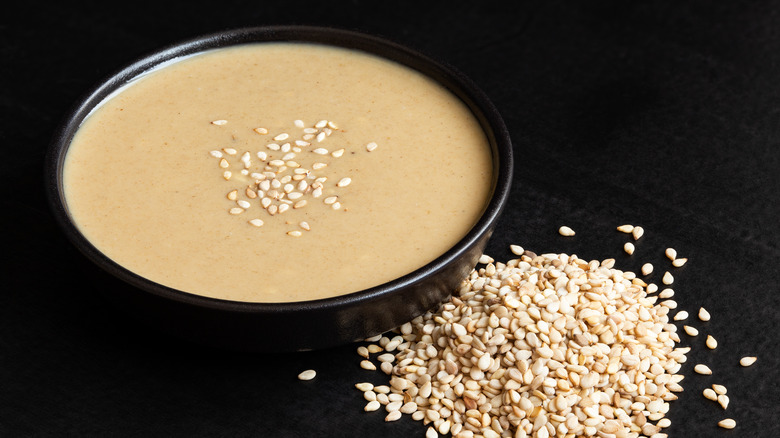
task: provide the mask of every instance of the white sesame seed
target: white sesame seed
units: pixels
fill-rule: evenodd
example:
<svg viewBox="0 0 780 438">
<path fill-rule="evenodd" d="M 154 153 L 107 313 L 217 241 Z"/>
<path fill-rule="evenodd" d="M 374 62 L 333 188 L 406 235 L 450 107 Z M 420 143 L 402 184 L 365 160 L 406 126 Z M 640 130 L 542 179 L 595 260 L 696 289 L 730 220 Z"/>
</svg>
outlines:
<svg viewBox="0 0 780 438">
<path fill-rule="evenodd" d="M 650 294 L 654 293 L 658 291 L 658 287 L 656 284 L 652 283 L 651 283 L 646 286 L 647 293 Z"/>
<path fill-rule="evenodd" d="M 276 160 L 271 160 L 269 163 L 271 166 L 278 167 L 285 165 L 285 162 L 282 160 L 278 160 L 278 159 Z"/>
<path fill-rule="evenodd" d="M 273 216 L 274 215 L 277 213 L 279 207 L 277 206 L 279 205 L 271 204 L 267 209 L 268 213 Z"/>
<path fill-rule="evenodd" d="M 380 409 L 381 405 L 378 401 L 374 400 L 373 401 L 369 401 L 364 408 L 364 411 L 368 412 L 372 412 L 377 410 Z"/>
<path fill-rule="evenodd" d="M 222 158 L 223 156 L 222 152 L 217 150 L 213 150 L 209 152 L 210 155 L 215 158 Z"/>
<path fill-rule="evenodd" d="M 219 166 L 224 169 L 229 167 L 230 165 L 228 161 L 224 158 L 222 158 L 219 163 Z"/>
<path fill-rule="evenodd" d="M 710 320 L 710 315 L 708 311 L 703 307 L 701 307 L 698 313 L 698 316 L 701 321 L 705 321 L 705 322 Z"/>
<path fill-rule="evenodd" d="M 281 149 L 281 145 L 275 143 L 271 143 L 266 146 L 266 147 L 271 150 L 277 151 Z"/>
<path fill-rule="evenodd" d="M 691 336 L 697 336 L 699 332 L 698 331 L 696 328 L 686 325 L 684 325 L 683 328 L 686 333 Z"/>
<path fill-rule="evenodd" d="M 396 410 L 391 412 L 385 417 L 385 421 L 387 422 L 396 421 L 401 418 L 402 414 L 400 411 Z"/>
<path fill-rule="evenodd" d="M 630 242 L 626 242 L 623 247 L 624 251 L 625 252 L 630 255 L 634 254 L 635 248 L 634 244 Z"/>
<path fill-rule="evenodd" d="M 289 143 L 285 143 L 280 146 L 280 149 L 283 153 L 287 153 L 291 151 L 291 144 Z"/>
<path fill-rule="evenodd" d="M 752 365 L 756 362 L 757 358 L 757 357 L 746 356 L 746 357 L 741 358 L 739 362 L 741 366 L 746 367 L 748 367 Z"/>
<path fill-rule="evenodd" d="M 268 130 L 265 128 L 260 127 L 253 129 L 253 131 L 259 134 L 263 135 L 268 134 Z"/>
<path fill-rule="evenodd" d="M 328 154 L 328 150 L 324 148 L 317 148 L 313 150 L 312 151 L 312 152 L 320 155 L 324 155 Z"/>
<path fill-rule="evenodd" d="M 641 268 L 641 270 L 642 274 L 646 276 L 653 272 L 653 265 L 650 263 L 645 263 Z"/>
<path fill-rule="evenodd" d="M 300 140 L 296 140 L 295 143 L 298 146 L 305 147 L 310 145 L 310 143 L 306 141 Z"/>
<path fill-rule="evenodd" d="M 684 265 L 686 263 L 688 259 L 686 258 L 679 258 L 672 261 L 672 265 L 675 267 L 680 267 Z"/>
<path fill-rule="evenodd" d="M 717 401 L 721 406 L 724 410 L 727 409 L 729 402 L 730 401 L 728 396 L 724 394 L 718 395 L 717 400 Z"/>
<path fill-rule="evenodd" d="M 366 145 L 366 149 L 368 152 L 372 152 L 373 151 L 378 147 L 377 143 L 373 142 L 371 142 Z"/>
<path fill-rule="evenodd" d="M 300 198 L 304 195 L 302 193 L 298 192 L 290 192 L 289 194 L 288 192 L 287 198 L 291 200 L 295 200 Z"/>
<path fill-rule="evenodd" d="M 220 126 L 223 125 L 227 124 L 227 120 L 215 120 L 211 122 L 211 124 Z"/>
<path fill-rule="evenodd" d="M 311 228 L 307 221 L 303 221 L 299 223 L 299 226 L 303 229 L 307 231 L 309 231 Z"/>
<path fill-rule="evenodd" d="M 229 180 L 232 176 L 232 172 L 227 170 L 223 172 L 223 177 L 225 180 Z"/>
<path fill-rule="evenodd" d="M 632 232 L 634 228 L 634 226 L 629 224 L 624 224 L 626 225 L 621 225 L 617 227 L 617 230 L 623 233 L 627 233 L 627 234 Z"/>
<path fill-rule="evenodd" d="M 351 182 L 352 181 L 351 178 L 347 177 L 345 177 L 341 179 L 337 184 L 338 187 L 344 187 L 348 186 Z"/>
<path fill-rule="evenodd" d="M 677 255 L 677 251 L 673 248 L 668 248 L 665 250 L 665 254 L 668 259 L 673 261 L 675 260 Z"/>
<path fill-rule="evenodd" d="M 226 196 L 229 200 L 234 201 L 237 199 L 237 190 L 232 190 L 234 191 L 229 192 Z"/>
<path fill-rule="evenodd" d="M 266 161 L 268 156 L 267 157 L 267 153 L 263 151 L 258 151 L 256 155 L 262 161 Z"/>
<path fill-rule="evenodd" d="M 676 321 L 684 320 L 688 318 L 689 315 L 688 312 L 683 310 L 683 311 L 678 312 L 674 317 L 673 319 Z"/>
<path fill-rule="evenodd" d="M 283 213 L 289 209 L 290 207 L 287 203 L 283 203 L 278 206 L 278 213 Z"/>
<path fill-rule="evenodd" d="M 299 231 L 296 230 L 292 231 L 287 232 L 287 234 L 293 237 L 299 237 L 303 234 Z"/>
<path fill-rule="evenodd" d="M 236 215 L 240 214 L 244 212 L 244 209 L 238 207 L 234 207 L 229 210 L 229 213 L 233 215 Z"/>
<path fill-rule="evenodd" d="M 726 394 L 727 393 L 727 389 L 725 386 L 718 384 L 713 384 L 712 387 L 715 392 L 720 395 Z"/>
<path fill-rule="evenodd" d="M 338 198 L 337 196 L 332 196 L 325 198 L 323 202 L 328 205 L 330 205 L 336 202 Z"/>
<path fill-rule="evenodd" d="M 575 234 L 574 230 L 567 226 L 561 226 L 558 231 L 560 235 L 565 236 L 574 236 Z"/>
<path fill-rule="evenodd" d="M 362 360 L 360 363 L 360 367 L 367 370 L 376 370 L 376 367 L 371 361 L 367 360 Z M 300 233 L 299 230 L 297 233 L 301 234 Z"/>
<path fill-rule="evenodd" d="M 301 200 L 297 202 L 293 205 L 293 206 L 294 209 L 298 209 L 303 207 L 308 204 L 306 200 Z"/>
<path fill-rule="evenodd" d="M 239 207 L 246 209 L 248 209 L 251 205 L 248 201 L 242 200 L 237 200 L 236 202 Z"/>
<path fill-rule="evenodd" d="M 731 429 L 735 428 L 736 424 L 735 420 L 731 419 L 732 418 L 728 418 L 722 420 L 718 422 L 718 426 L 725 429 Z"/>
<path fill-rule="evenodd" d="M 306 141 L 311 140 L 315 138 L 315 135 L 313 134 L 306 134 L 302 136 L 302 139 Z M 313 131 L 316 132 L 316 130 Z"/>
<path fill-rule="evenodd" d="M 298 375 L 298 379 L 304 381 L 312 380 L 316 375 L 316 371 L 311 369 L 302 372 Z"/>
<path fill-rule="evenodd" d="M 642 237 L 644 233 L 644 229 L 640 226 L 635 226 L 631 232 L 632 236 L 635 240 L 637 240 Z"/>
<path fill-rule="evenodd" d="M 713 373 L 712 372 L 708 366 L 702 364 L 698 364 L 694 366 L 694 371 L 699 374 L 706 375 L 710 375 Z"/>
<path fill-rule="evenodd" d="M 341 206 L 340 202 L 334 202 L 331 206 L 333 210 L 338 210 L 342 207 Z"/>
<path fill-rule="evenodd" d="M 305 125 L 303 121 L 301 120 L 296 120 L 293 122 L 295 126 L 299 128 L 303 128 Z"/>
<path fill-rule="evenodd" d="M 246 169 L 241 169 L 240 172 L 243 175 L 249 175 L 249 171 Z"/>
<path fill-rule="evenodd" d="M 342 149 L 344 148 L 337 150 L 332 153 L 331 155 L 334 157 L 338 158 L 342 156 L 344 154 L 345 150 L 346 149 Z"/>
<path fill-rule="evenodd" d="M 705 388 L 703 391 L 703 396 L 708 399 L 713 401 L 717 401 L 717 395 L 718 395 L 713 389 L 709 388 Z"/>
<path fill-rule="evenodd" d="M 524 248 L 518 245 L 510 245 L 510 251 L 515 255 L 521 256 L 524 252 Z"/>
<path fill-rule="evenodd" d="M 335 129 L 339 129 L 338 128 L 337 124 L 332 121 L 328 121 L 327 125 L 332 129 L 337 130 Z"/>
<path fill-rule="evenodd" d="M 670 272 L 666 271 L 663 276 L 662 279 L 662 283 L 666 285 L 669 285 L 673 283 L 674 282 L 674 278 L 672 274 Z"/>
<path fill-rule="evenodd" d="M 321 142 L 325 139 L 326 135 L 326 133 L 324 132 L 320 132 L 316 137 L 317 142 Z"/>
<path fill-rule="evenodd" d="M 716 349 L 718 344 L 717 343 L 716 339 L 712 336 L 708 334 L 705 342 L 706 346 L 710 349 Z"/>
<path fill-rule="evenodd" d="M 322 188 L 320 187 L 318 187 L 314 189 L 313 188 L 312 195 L 315 198 L 319 198 L 322 194 Z"/>
<path fill-rule="evenodd" d="M 318 129 L 312 128 L 304 128 L 303 131 L 304 133 L 309 134 L 313 134 L 318 132 Z"/>
<path fill-rule="evenodd" d="M 249 221 L 248 222 L 252 225 L 258 227 L 262 226 L 265 223 L 260 219 L 253 219 Z"/>
<path fill-rule="evenodd" d="M 232 156 L 237 154 L 237 150 L 232 148 L 223 148 L 223 151 L 227 154 Z"/>
<path fill-rule="evenodd" d="M 268 197 L 263 197 L 265 198 L 261 199 L 261 204 L 263 208 L 267 208 L 271 205 L 272 201 L 273 200 Z"/>
<path fill-rule="evenodd" d="M 327 166 L 327 163 L 317 162 L 313 164 L 312 165 L 312 169 L 317 170 L 321 169 Z"/>
<path fill-rule="evenodd" d="M 289 136 L 287 133 L 282 133 L 272 138 L 276 141 L 281 141 L 285 140 L 290 137 Z"/>
</svg>

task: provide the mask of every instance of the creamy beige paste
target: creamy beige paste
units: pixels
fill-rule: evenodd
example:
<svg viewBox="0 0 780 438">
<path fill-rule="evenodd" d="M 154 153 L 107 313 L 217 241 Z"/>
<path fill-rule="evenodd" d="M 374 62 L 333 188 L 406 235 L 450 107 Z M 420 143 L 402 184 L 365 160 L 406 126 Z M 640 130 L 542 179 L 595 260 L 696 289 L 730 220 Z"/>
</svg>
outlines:
<svg viewBox="0 0 780 438">
<path fill-rule="evenodd" d="M 360 52 L 311 44 L 263 43 L 211 51 L 176 62 L 138 79 L 92 113 L 76 134 L 65 159 L 64 176 L 66 203 L 77 226 L 96 247 L 119 264 L 144 277 L 179 290 L 210 297 L 249 302 L 288 302 L 337 296 L 381 284 L 418 269 L 445 252 L 466 234 L 482 213 L 491 190 L 491 154 L 486 137 L 468 108 L 447 90 L 425 76 L 404 66 Z M 275 173 L 280 185 L 273 199 L 256 184 L 259 177 L 270 181 Z M 287 211 L 272 215 L 261 204 L 263 196 L 276 205 L 288 204 Z M 321 176 L 325 178 L 318 198 L 312 188 Z M 282 167 L 269 164 L 272 159 L 288 158 Z M 314 128 L 321 119 L 333 122 L 330 127 Z M 250 198 L 245 188 L 261 192 L 262 197 Z M 302 175 L 299 179 L 281 183 L 283 176 Z M 378 146 L 370 153 L 365 146 L 373 141 Z M 352 179 L 346 187 L 336 185 L 345 178 Z M 295 200 L 286 198 L 297 191 L 302 194 Z M 285 194 L 285 184 L 294 184 L 294 189 Z M 249 152 L 249 162 L 240 160 L 244 152 Z M 267 155 L 266 162 L 257 157 L 262 150 Z M 308 187 L 299 191 L 301 177 Z M 262 227 L 248 222 L 260 218 Z M 257 133 L 256 128 L 268 129 L 268 134 Z M 288 139 L 273 140 L 284 132 Z M 344 148 L 340 158 L 331 154 Z M 304 128 L 295 125 L 296 120 L 304 121 Z M 293 208 L 302 199 L 307 205 Z"/>
</svg>

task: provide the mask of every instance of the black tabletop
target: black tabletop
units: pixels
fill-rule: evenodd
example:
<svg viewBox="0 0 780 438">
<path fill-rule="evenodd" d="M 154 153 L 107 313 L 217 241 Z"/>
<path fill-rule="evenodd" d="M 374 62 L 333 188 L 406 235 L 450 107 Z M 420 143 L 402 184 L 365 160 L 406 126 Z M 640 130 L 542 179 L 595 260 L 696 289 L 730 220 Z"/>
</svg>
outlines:
<svg viewBox="0 0 780 438">
<path fill-rule="evenodd" d="M 99 80 L 141 55 L 178 41 L 229 28 L 278 24 L 324 25 L 373 33 L 415 48 L 466 73 L 485 91 L 503 115 L 517 154 L 511 201 L 485 251 L 498 260 L 509 260 L 511 243 L 539 253 L 564 252 L 588 259 L 615 258 L 618 268 L 636 271 L 647 261 L 657 266 L 649 280 L 659 283 L 664 270 L 671 270 L 663 249 L 673 247 L 690 262 L 674 271 L 675 300 L 693 315 L 703 305 L 712 315 L 711 322 L 688 321 L 703 333 L 694 338 L 681 333 L 682 343 L 693 348 L 682 370 L 684 391 L 670 409 L 669 437 L 780 437 L 780 379 L 777 336 L 780 283 L 780 5 L 776 2 L 520 2 L 493 4 L 438 2 L 313 2 L 291 1 L 217 2 L 190 1 L 79 5 L 18 2 L 0 15 L 0 145 L 2 153 L 3 284 L 0 303 L 0 436 L 147 437 L 289 437 L 330 436 L 423 437 L 426 429 L 408 417 L 386 424 L 382 412 L 364 413 L 364 401 L 354 382 L 386 382 L 384 374 L 361 370 L 355 344 L 314 352 L 269 355 L 226 351 L 189 344 L 138 324 L 102 299 L 113 283 L 92 281 L 101 275 L 66 241 L 49 212 L 43 189 L 43 157 L 50 138 L 69 107 Z M 628 236 L 614 229 L 623 223 L 642 225 L 646 231 L 632 257 L 622 251 Z M 702 397 L 702 390 L 713 383 L 726 384 L 731 401 L 727 411 Z M 705 377 L 692 372 L 694 363 L 707 363 L 715 374 Z M 732 432 L 718 428 L 715 423 L 726 416 L 738 421 Z M 300 382 L 297 373 L 310 368 L 319 372 L 314 381 Z M 705 333 L 717 337 L 720 346 L 713 352 L 704 346 Z M 737 361 L 747 355 L 759 357 L 754 366 L 743 369 Z M 557 231 L 564 224 L 576 230 L 575 237 L 561 237 Z M 282 327 L 268 336 L 285 336 Z"/>
</svg>

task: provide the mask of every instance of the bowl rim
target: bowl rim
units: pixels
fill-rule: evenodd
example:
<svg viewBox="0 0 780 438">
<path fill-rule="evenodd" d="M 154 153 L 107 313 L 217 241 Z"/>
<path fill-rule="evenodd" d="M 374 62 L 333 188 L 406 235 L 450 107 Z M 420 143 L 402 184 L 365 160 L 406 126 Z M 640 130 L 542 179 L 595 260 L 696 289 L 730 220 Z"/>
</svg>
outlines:
<svg viewBox="0 0 780 438">
<path fill-rule="evenodd" d="M 332 27 L 296 25 L 246 27 L 224 30 L 187 39 L 143 55 L 100 80 L 90 89 L 66 112 L 49 145 L 45 162 L 46 191 L 51 211 L 70 242 L 98 267 L 135 287 L 163 298 L 195 306 L 230 312 L 251 313 L 275 313 L 334 310 L 377 299 L 396 290 L 410 286 L 444 269 L 472 246 L 486 233 L 490 232 L 507 202 L 512 181 L 513 167 L 512 143 L 507 129 L 498 111 L 482 90 L 468 77 L 449 64 L 389 39 L 364 32 Z M 446 88 L 465 103 L 485 131 L 493 156 L 493 190 L 480 218 L 462 238 L 444 253 L 416 270 L 388 282 L 369 288 L 341 295 L 311 300 L 284 302 L 251 302 L 235 301 L 198 295 L 163 285 L 126 269 L 105 255 L 80 232 L 69 214 L 63 190 L 62 177 L 64 160 L 74 134 L 94 109 L 129 82 L 167 63 L 176 62 L 184 57 L 216 49 L 246 44 L 287 42 L 319 44 L 363 51 L 398 63 L 422 73 Z"/>
</svg>

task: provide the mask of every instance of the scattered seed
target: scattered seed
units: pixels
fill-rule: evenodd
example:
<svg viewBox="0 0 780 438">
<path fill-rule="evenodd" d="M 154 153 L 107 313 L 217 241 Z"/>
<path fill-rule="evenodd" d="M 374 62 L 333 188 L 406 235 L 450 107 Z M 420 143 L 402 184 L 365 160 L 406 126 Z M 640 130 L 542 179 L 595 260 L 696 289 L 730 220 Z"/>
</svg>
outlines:
<svg viewBox="0 0 780 438">
<path fill-rule="evenodd" d="M 671 248 L 667 248 L 665 251 L 665 253 L 666 257 L 672 261 L 676 260 L 677 252 L 675 249 Z"/>
<path fill-rule="evenodd" d="M 247 221 L 252 225 L 258 227 L 262 226 L 265 223 L 260 219 L 254 219 Z"/>
<path fill-rule="evenodd" d="M 266 147 L 271 150 L 277 151 L 281 149 L 281 145 L 275 143 L 271 143 L 266 146 Z"/>
<path fill-rule="evenodd" d="M 574 230 L 567 226 L 561 226 L 558 231 L 560 235 L 569 237 L 570 236 L 574 236 L 575 234 Z"/>
<path fill-rule="evenodd" d="M 344 148 L 337 150 L 330 154 L 334 157 L 338 158 L 342 156 L 344 154 L 345 150 Z"/>
<path fill-rule="evenodd" d="M 510 245 L 510 251 L 514 254 L 520 256 L 524 253 L 524 248 L 518 245 Z"/>
<path fill-rule="evenodd" d="M 244 209 L 239 207 L 234 207 L 229 210 L 229 213 L 233 215 L 237 215 L 243 213 L 244 211 Z"/>
<path fill-rule="evenodd" d="M 226 195 L 229 200 L 234 201 L 237 199 L 237 190 L 233 190 Z"/>
<path fill-rule="evenodd" d="M 686 333 L 690 336 L 697 336 L 699 333 L 697 329 L 693 327 L 686 325 L 684 325 L 683 328 Z"/>
<path fill-rule="evenodd" d="M 297 202 L 293 205 L 293 206 L 294 209 L 298 209 L 303 207 L 308 204 L 306 200 L 301 200 Z"/>
<path fill-rule="evenodd" d="M 338 197 L 336 196 L 331 196 L 326 198 L 325 198 L 323 202 L 328 205 L 332 205 L 333 204 L 337 201 Z"/>
<path fill-rule="evenodd" d="M 230 179 L 232 176 L 232 172 L 227 170 L 223 172 L 223 178 L 226 180 L 230 180 Z"/>
<path fill-rule="evenodd" d="M 662 279 L 662 283 L 666 285 L 669 285 L 673 283 L 674 282 L 674 278 L 670 272 L 666 271 L 663 276 Z"/>
<path fill-rule="evenodd" d="M 676 321 L 684 320 L 688 318 L 689 316 L 688 312 L 683 310 L 683 311 L 678 312 L 674 317 L 673 319 Z"/>
<path fill-rule="evenodd" d="M 431 426 L 430 425 L 426 431 L 425 438 L 437 438 L 440 436 L 439 435 L 434 427 Z"/>
<path fill-rule="evenodd" d="M 645 263 L 641 268 L 641 270 L 642 274 L 646 276 L 653 272 L 653 265 L 650 263 Z"/>
<path fill-rule="evenodd" d="M 331 206 L 333 210 L 338 210 L 342 207 L 341 206 L 340 202 L 334 202 Z"/>
<path fill-rule="evenodd" d="M 368 360 L 364 360 L 360 362 L 361 369 L 362 368 L 368 370 L 376 370 L 376 366 L 370 361 Z M 296 232 L 300 235 L 300 231 Z"/>
<path fill-rule="evenodd" d="M 228 161 L 224 158 L 222 158 L 219 163 L 219 166 L 224 169 L 228 168 L 230 165 Z"/>
<path fill-rule="evenodd" d="M 303 221 L 299 223 L 299 226 L 303 229 L 307 231 L 308 231 L 311 229 L 309 223 L 305 221 Z"/>
<path fill-rule="evenodd" d="M 381 408 L 381 403 L 376 400 L 372 400 L 374 401 L 369 401 L 364 408 L 365 412 L 372 412 L 377 410 Z"/>
<path fill-rule="evenodd" d="M 298 379 L 301 380 L 305 381 L 312 380 L 316 375 L 316 371 L 311 369 L 302 372 L 298 375 Z"/>
<path fill-rule="evenodd" d="M 731 429 L 735 428 L 736 424 L 735 420 L 728 418 L 718 422 L 718 426 L 725 429 Z"/>
<path fill-rule="evenodd" d="M 635 241 L 640 239 L 643 235 L 644 233 L 644 229 L 640 226 L 635 226 L 632 231 L 631 234 Z"/>
<path fill-rule="evenodd" d="M 705 343 L 708 348 L 712 349 L 716 349 L 717 347 L 717 343 L 716 339 L 712 336 L 711 335 L 707 335 L 707 337 Z"/>
<path fill-rule="evenodd" d="M 739 362 L 741 366 L 746 367 L 748 367 L 752 365 L 756 362 L 757 358 L 758 357 L 753 357 L 747 356 L 742 358 L 741 358 Z"/>
<path fill-rule="evenodd" d="M 231 155 L 232 156 L 237 154 L 237 150 L 232 148 L 223 148 L 223 151 L 229 155 Z"/>
<path fill-rule="evenodd" d="M 344 187 L 348 186 L 351 182 L 352 181 L 351 178 L 347 177 L 343 178 L 337 183 L 338 188 L 339 187 Z"/>
<path fill-rule="evenodd" d="M 712 373 L 711 369 L 707 366 L 702 364 L 698 364 L 694 366 L 694 371 L 699 374 L 706 375 L 711 375 Z"/>
<path fill-rule="evenodd" d="M 242 200 L 237 200 L 236 202 L 239 207 L 246 209 L 248 209 L 251 205 L 248 201 Z"/>
<path fill-rule="evenodd" d="M 276 141 L 283 141 L 289 138 L 289 135 L 286 133 L 282 133 L 272 138 Z"/>
<path fill-rule="evenodd" d="M 223 156 L 222 152 L 217 150 L 213 150 L 209 152 L 210 155 L 215 158 L 222 158 Z"/>
<path fill-rule="evenodd" d="M 287 232 L 287 234 L 293 237 L 299 237 L 303 234 L 299 231 L 296 230 L 292 231 Z"/>
<path fill-rule="evenodd" d="M 708 311 L 703 307 L 701 307 L 698 313 L 698 316 L 701 321 L 705 321 L 705 322 L 710 320 L 710 315 Z"/>
<path fill-rule="evenodd" d="M 623 233 L 627 233 L 628 234 L 632 232 L 634 228 L 634 226 L 629 224 L 624 224 L 626 225 L 621 225 L 617 227 L 617 230 Z"/>
<path fill-rule="evenodd" d="M 665 288 L 659 293 L 658 297 L 661 299 L 665 299 L 673 297 L 675 295 L 675 291 L 673 289 L 669 288 Z"/>
<path fill-rule="evenodd" d="M 314 125 L 316 129 L 317 128 L 320 129 L 326 126 L 328 122 L 327 120 L 320 120 Z"/>
<path fill-rule="evenodd" d="M 623 247 L 625 252 L 630 255 L 634 254 L 635 248 L 634 244 L 630 242 L 626 242 Z"/>
<path fill-rule="evenodd" d="M 713 389 L 709 388 L 705 388 L 703 391 L 703 396 L 708 399 L 713 401 L 717 401 L 717 397 L 718 395 Z"/>
<path fill-rule="evenodd" d="M 327 134 L 325 132 L 321 132 L 317 134 L 316 137 L 317 142 L 322 142 L 325 138 Z"/>
<path fill-rule="evenodd" d="M 684 265 L 686 263 L 688 259 L 686 258 L 679 258 L 672 261 L 672 265 L 675 267 L 680 267 Z"/>
<path fill-rule="evenodd" d="M 328 154 L 328 150 L 324 148 L 317 148 L 313 150 L 312 151 L 312 152 L 320 155 L 324 155 Z"/>
<path fill-rule="evenodd" d="M 714 384 L 713 383 L 712 388 L 718 395 L 723 395 L 727 393 L 727 389 L 725 386 L 718 384 Z"/>
<path fill-rule="evenodd" d="M 227 120 L 215 120 L 211 122 L 211 124 L 220 126 L 223 125 L 227 124 Z"/>
<path fill-rule="evenodd" d="M 378 147 L 377 143 L 373 142 L 371 142 L 366 145 L 366 149 L 368 152 L 372 152 L 373 151 Z"/>
<path fill-rule="evenodd" d="M 253 131 L 259 134 L 263 135 L 268 134 L 268 130 L 265 128 L 260 127 L 253 129 Z"/>
<path fill-rule="evenodd" d="M 721 406 L 724 410 L 728 407 L 730 401 L 728 396 L 724 394 L 722 394 L 717 396 L 717 401 Z"/>
<path fill-rule="evenodd" d="M 385 421 L 387 422 L 396 421 L 401 418 L 402 414 L 400 411 L 392 411 L 385 417 Z"/>
</svg>

